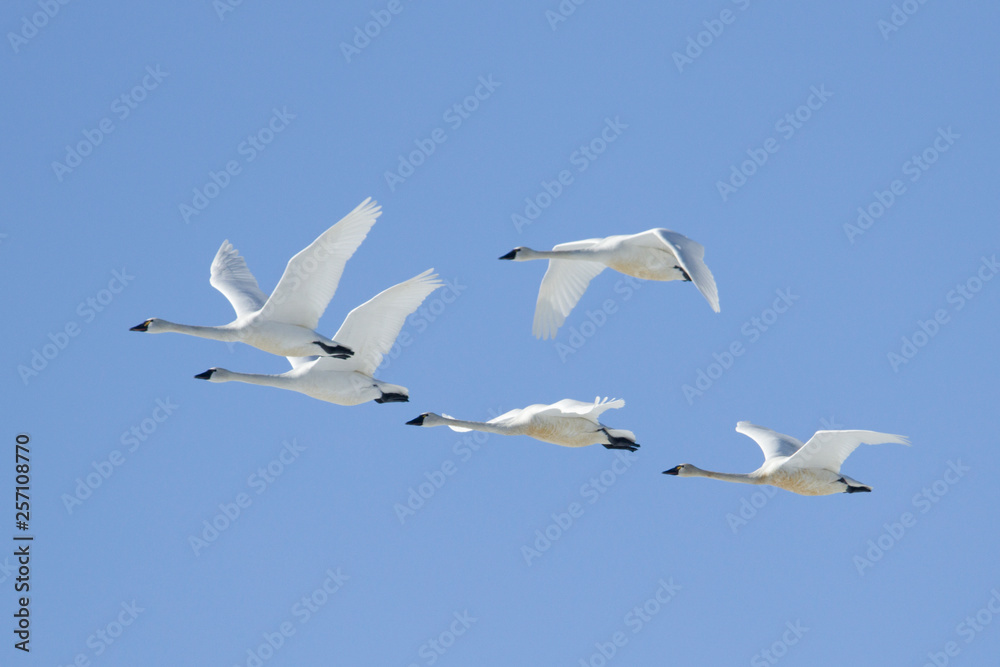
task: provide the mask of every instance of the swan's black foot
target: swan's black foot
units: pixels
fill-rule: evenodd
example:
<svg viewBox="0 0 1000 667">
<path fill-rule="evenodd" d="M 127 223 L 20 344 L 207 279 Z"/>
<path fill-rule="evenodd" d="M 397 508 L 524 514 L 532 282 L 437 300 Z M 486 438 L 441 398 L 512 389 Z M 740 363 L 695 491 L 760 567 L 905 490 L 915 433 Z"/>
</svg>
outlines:
<svg viewBox="0 0 1000 667">
<path fill-rule="evenodd" d="M 626 449 L 633 452 L 641 446 L 639 444 L 625 438 L 617 437 L 610 434 L 606 429 L 600 430 L 607 436 L 611 443 L 602 445 L 606 448 L 611 449 Z"/>
<path fill-rule="evenodd" d="M 690 282 L 691 280 L 690 276 L 689 275 L 683 268 L 679 266 L 675 266 L 674 268 L 680 271 L 683 275 L 683 280 L 686 281 Z"/>
<path fill-rule="evenodd" d="M 844 477 L 842 477 L 836 481 L 844 483 L 847 487 L 844 492 L 846 493 L 871 492 L 872 488 L 865 486 L 851 486 Z"/>
<path fill-rule="evenodd" d="M 404 402 L 408 402 L 408 396 L 400 393 L 384 393 L 379 398 L 374 399 L 376 403 L 383 404 L 381 403 Z"/>
<path fill-rule="evenodd" d="M 626 443 L 624 444 L 604 444 L 603 446 L 608 449 L 624 449 L 633 452 L 637 450 L 640 446 L 640 445 L 636 443 L 632 443 L 624 439 L 619 439 L 621 443 Z"/>
<path fill-rule="evenodd" d="M 337 345 L 331 346 L 319 341 L 313 341 L 317 345 L 329 356 L 341 359 L 346 359 L 354 355 L 353 350 L 343 345 Z"/>
</svg>

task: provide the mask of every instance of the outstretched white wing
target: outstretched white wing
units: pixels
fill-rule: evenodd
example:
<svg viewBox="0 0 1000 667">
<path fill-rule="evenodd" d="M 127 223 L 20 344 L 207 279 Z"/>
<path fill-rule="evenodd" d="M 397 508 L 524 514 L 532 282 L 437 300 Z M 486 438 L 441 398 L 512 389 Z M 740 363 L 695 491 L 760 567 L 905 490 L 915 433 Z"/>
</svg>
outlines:
<svg viewBox="0 0 1000 667">
<path fill-rule="evenodd" d="M 535 416 L 552 417 L 550 416 L 577 417 L 585 419 L 595 424 L 599 424 L 599 417 L 604 411 L 623 407 L 626 402 L 622 399 L 612 399 L 596 397 L 594 401 L 590 403 L 569 399 L 563 399 L 549 406 L 530 406 L 541 408 L 535 412 Z M 635 440 L 635 433 L 624 429 L 611 429 L 614 435 Z"/>
<path fill-rule="evenodd" d="M 783 468 L 818 468 L 839 472 L 843 461 L 861 444 L 880 444 L 893 443 L 909 445 L 909 439 L 905 436 L 863 430 L 822 430 L 815 433 L 812 438 L 783 464 Z"/>
<path fill-rule="evenodd" d="M 607 267 L 604 263 L 574 260 L 550 259 L 548 268 L 542 280 L 537 299 L 532 331 L 535 337 L 543 339 L 554 338 L 559 328 L 585 292 L 591 280 Z M 577 250 L 591 247 L 603 239 L 590 239 L 556 245 L 552 250 Z"/>
<path fill-rule="evenodd" d="M 791 456 L 802 447 L 802 443 L 797 439 L 751 423 L 747 421 L 739 421 L 736 427 L 736 431 L 750 437 L 760 446 L 765 458 L 765 462 L 773 458 L 783 456 Z"/>
<path fill-rule="evenodd" d="M 227 239 L 222 244 L 213 261 L 210 272 L 210 284 L 224 295 L 232 305 L 238 318 L 260 310 L 268 297 L 261 291 L 255 278 L 250 271 L 244 259 Z"/>
<path fill-rule="evenodd" d="M 349 371 L 354 370 L 371 376 L 395 341 L 407 317 L 417 309 L 428 295 L 443 284 L 431 268 L 417 276 L 387 289 L 351 311 L 333 338 L 339 343 L 350 347 L 355 353 L 349 359 L 341 360 L 330 357 L 321 357 L 316 365 L 317 369 Z"/>
<path fill-rule="evenodd" d="M 264 315 L 270 320 L 294 324 L 315 330 L 321 316 L 335 293 L 346 263 L 358 248 L 381 213 L 381 207 L 369 198 L 322 234 L 308 246 L 290 259 L 280 280 L 264 307 Z"/>
<path fill-rule="evenodd" d="M 598 395 L 593 402 L 584 402 L 571 399 L 564 399 L 548 406 L 540 406 L 544 408 L 536 412 L 540 415 L 547 415 L 560 414 L 568 416 L 581 416 L 589 418 L 596 422 L 602 413 L 609 409 L 615 409 L 623 407 L 626 402 L 622 399 L 610 399 L 606 397 L 602 400 Z"/>
<path fill-rule="evenodd" d="M 716 284 L 713 275 L 703 260 L 704 254 L 704 247 L 700 244 L 679 233 L 661 228 L 650 230 L 677 258 L 680 265 L 688 275 L 693 283 L 706 299 L 715 312 L 720 312 L 719 298 Z"/>
</svg>

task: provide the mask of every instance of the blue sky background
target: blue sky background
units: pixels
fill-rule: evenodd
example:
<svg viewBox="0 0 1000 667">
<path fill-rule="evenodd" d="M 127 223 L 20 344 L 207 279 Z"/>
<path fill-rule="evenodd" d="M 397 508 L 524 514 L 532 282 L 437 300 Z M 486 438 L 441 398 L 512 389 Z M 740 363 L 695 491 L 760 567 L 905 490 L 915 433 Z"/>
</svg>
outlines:
<svg viewBox="0 0 1000 667">
<path fill-rule="evenodd" d="M 892 32 L 893 3 L 587 2 L 556 23 L 556 0 L 509 6 L 401 0 L 390 22 L 348 59 L 343 49 L 388 3 L 245 3 L 223 14 L 207 1 L 174 5 L 69 3 L 34 31 L 23 28 L 45 3 L 13 2 L 1 10 L 5 37 L 0 265 L 3 278 L 7 524 L 13 537 L 14 437 L 31 437 L 31 654 L 17 652 L 8 626 L 4 664 L 181 665 L 749 665 L 923 664 L 950 651 L 951 664 L 986 665 L 1000 649 L 1000 593 L 996 424 L 1000 284 L 990 260 L 1000 253 L 996 201 L 998 8 L 984 3 L 901 3 L 914 13 Z M 352 307 L 431 266 L 453 286 L 430 297 L 378 377 L 410 388 L 411 403 L 341 407 L 271 388 L 195 381 L 192 376 L 214 365 L 246 372 L 284 372 L 285 361 L 254 349 L 176 335 L 143 336 L 127 330 L 149 316 L 196 324 L 226 324 L 233 311 L 208 282 L 210 262 L 223 239 L 231 239 L 268 293 L 290 257 L 369 195 L 385 212 L 351 262 L 319 328 L 331 335 Z M 612 271 L 598 276 L 553 343 L 531 338 L 531 318 L 544 264 L 496 262 L 505 251 L 654 228 L 671 228 L 704 244 L 723 308 L 717 316 L 690 284 L 627 283 Z M 913 446 L 861 447 L 843 471 L 875 488 L 872 494 L 807 498 L 769 489 L 660 475 L 681 461 L 723 471 L 750 472 L 762 461 L 756 444 L 733 430 L 743 419 L 804 439 L 825 426 L 908 434 Z M 416 429 L 403 423 L 425 410 L 482 420 L 513 407 L 599 395 L 626 399 L 604 422 L 635 431 L 643 448 L 628 462 L 600 447 L 570 450 L 522 438 L 489 437 L 474 450 L 448 429 Z M 565 169 L 573 180 L 529 225 L 511 219 Z M 444 139 L 402 183 L 385 177 L 437 129 Z M 769 141 L 774 153 L 724 199 L 717 186 Z M 197 553 L 190 541 L 239 497 L 250 503 Z M 239 170 L 196 216 L 181 213 L 231 160 Z M 16 602 L 12 556 L 0 557 L 0 605 L 10 627 Z M 100 142 L 70 171 L 52 166 L 103 124 Z M 866 230 L 846 230 L 887 191 L 901 191 Z M 244 143 L 271 123 L 277 109 L 286 123 L 254 157 Z M 79 482 L 119 461 L 84 501 L 66 507 Z M 595 159 L 580 157 L 610 120 L 621 130 Z M 400 508 L 422 485 L 427 499 L 410 515 Z M 700 37 L 705 46 L 686 63 L 674 59 Z M 777 123 L 797 111 L 804 119 L 792 134 Z M 287 464 L 274 464 L 288 442 L 301 449 Z M 925 153 L 936 161 L 916 173 L 910 160 Z M 447 111 L 464 103 L 476 108 L 463 119 Z M 770 312 L 781 289 L 793 305 Z"/>
</svg>

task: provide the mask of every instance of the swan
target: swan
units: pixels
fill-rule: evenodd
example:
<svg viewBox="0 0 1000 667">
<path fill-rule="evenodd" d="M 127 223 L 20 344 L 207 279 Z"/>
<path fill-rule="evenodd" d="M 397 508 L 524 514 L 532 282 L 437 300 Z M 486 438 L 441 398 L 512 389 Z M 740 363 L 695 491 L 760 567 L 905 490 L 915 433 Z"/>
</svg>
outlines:
<svg viewBox="0 0 1000 667">
<path fill-rule="evenodd" d="M 909 439 L 905 436 L 862 430 L 818 430 L 805 445 L 797 439 L 745 421 L 737 423 L 736 431 L 754 439 L 765 454 L 764 464 L 756 471 L 746 474 L 721 473 L 700 469 L 690 464 L 679 465 L 662 473 L 684 477 L 705 477 L 739 483 L 772 485 L 802 495 L 812 496 L 839 493 L 871 492 L 872 488 L 840 473 L 842 462 L 861 444 L 876 444 L 895 443 L 909 445 Z"/>
<path fill-rule="evenodd" d="M 351 311 L 334 337 L 354 350 L 354 354 L 349 360 L 324 356 L 301 358 L 289 357 L 293 370 L 277 375 L 239 373 L 220 368 L 212 368 L 193 377 L 214 382 L 234 381 L 275 387 L 299 392 L 320 400 L 345 406 L 355 405 L 373 400 L 377 403 L 408 402 L 408 391 L 405 387 L 385 383 L 372 377 L 383 357 L 390 350 L 408 315 L 415 311 L 428 295 L 443 284 L 431 268 L 415 277 L 387 289 Z"/>
<path fill-rule="evenodd" d="M 713 275 L 703 261 L 704 249 L 702 245 L 676 232 L 659 228 L 631 235 L 619 235 L 558 244 L 550 251 L 538 251 L 523 247 L 518 247 L 498 259 L 524 261 L 538 259 L 549 259 L 549 266 L 542 280 L 537 299 L 532 331 L 534 336 L 541 339 L 554 338 L 557 331 L 585 292 L 591 280 L 608 267 L 627 275 L 642 279 L 664 281 L 679 280 L 692 281 L 716 313 L 720 312 L 718 293 Z"/>
<path fill-rule="evenodd" d="M 352 353 L 352 349 L 317 333 L 314 329 L 335 292 L 346 263 L 358 248 L 381 213 L 381 207 L 368 197 L 356 208 L 322 234 L 308 246 L 290 259 L 282 276 L 270 297 L 263 293 L 243 258 L 227 239 L 217 252 L 211 267 L 210 283 L 228 299 L 236 312 L 236 320 L 224 326 L 195 326 L 179 324 L 156 318 L 149 319 L 129 330 L 150 333 L 175 332 L 227 342 L 243 342 L 272 354 L 289 357 L 324 355 L 347 359 Z"/>
<path fill-rule="evenodd" d="M 515 409 L 485 422 L 464 421 L 433 413 L 425 413 L 406 423 L 411 425 L 428 427 L 446 425 L 456 432 L 465 432 L 473 430 L 506 435 L 526 435 L 542 441 L 568 447 L 580 447 L 599 443 L 609 449 L 624 449 L 635 451 L 640 445 L 635 442 L 635 435 L 631 431 L 607 427 L 599 422 L 598 418 L 605 410 L 624 407 L 624 400 L 602 400 L 598 396 L 592 404 L 565 398 L 551 405 L 535 404 L 522 409 Z"/>
</svg>

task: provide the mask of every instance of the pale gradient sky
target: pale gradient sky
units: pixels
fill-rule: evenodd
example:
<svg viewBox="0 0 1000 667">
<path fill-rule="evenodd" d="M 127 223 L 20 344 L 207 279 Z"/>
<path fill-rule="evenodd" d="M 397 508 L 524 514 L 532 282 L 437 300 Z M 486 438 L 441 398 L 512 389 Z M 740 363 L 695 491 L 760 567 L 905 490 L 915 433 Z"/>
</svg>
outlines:
<svg viewBox="0 0 1000 667">
<path fill-rule="evenodd" d="M 998 8 L 987 3 L 845 2 L 820 6 L 761 2 L 530 2 L 513 8 L 461 2 L 269 3 L 94 3 L 21 0 L 2 8 L 4 107 L 0 244 L 3 290 L 7 524 L 14 537 L 15 436 L 31 439 L 31 653 L 13 648 L 13 540 L 0 558 L 0 607 L 8 617 L 2 664 L 61 665 L 697 665 L 858 665 L 989 664 L 1000 652 L 996 429 L 1000 287 L 996 189 Z M 369 195 L 384 212 L 350 263 L 319 328 L 330 336 L 353 306 L 432 266 L 447 282 L 408 323 L 378 377 L 410 388 L 410 403 L 340 407 L 272 388 L 193 380 L 208 367 L 279 374 L 287 362 L 255 349 L 177 335 L 140 335 L 127 330 L 150 316 L 206 326 L 231 321 L 231 307 L 208 283 L 210 262 L 228 238 L 269 293 L 290 257 Z M 609 271 L 597 277 L 554 341 L 534 340 L 530 324 L 544 265 L 496 261 L 510 250 L 652 229 L 669 228 L 700 242 L 718 285 L 722 312 L 716 315 L 691 284 L 641 282 Z M 820 428 L 866 429 L 909 435 L 913 446 L 859 447 L 842 469 L 875 491 L 808 499 L 782 491 L 661 475 L 677 463 L 747 473 L 761 464 L 760 449 L 733 428 L 742 419 L 804 439 Z M 515 407 L 599 395 L 626 399 L 604 422 L 634 431 L 642 447 L 635 455 L 404 425 L 425 410 L 479 421 Z"/>
</svg>

